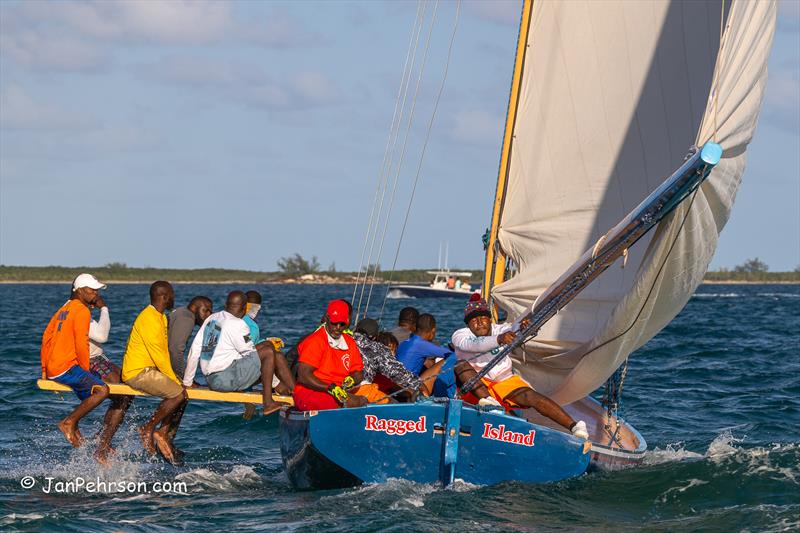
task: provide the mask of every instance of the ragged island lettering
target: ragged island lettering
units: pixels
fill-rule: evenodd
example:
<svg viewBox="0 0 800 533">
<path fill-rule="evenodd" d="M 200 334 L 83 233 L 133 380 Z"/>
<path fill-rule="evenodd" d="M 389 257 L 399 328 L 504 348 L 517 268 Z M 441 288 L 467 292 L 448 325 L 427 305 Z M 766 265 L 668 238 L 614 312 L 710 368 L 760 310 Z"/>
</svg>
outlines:
<svg viewBox="0 0 800 533">
<path fill-rule="evenodd" d="M 426 416 L 420 416 L 418 420 L 388 419 L 380 419 L 376 416 L 372 415 L 365 415 L 365 430 L 370 431 L 378 431 L 386 433 L 388 435 L 403 435 L 407 433 L 426 433 Z"/>
<path fill-rule="evenodd" d="M 535 430 L 532 429 L 526 434 L 520 432 L 506 431 L 505 426 L 502 424 L 495 428 L 489 423 L 485 423 L 482 438 L 527 446 L 534 446 Z"/>
</svg>

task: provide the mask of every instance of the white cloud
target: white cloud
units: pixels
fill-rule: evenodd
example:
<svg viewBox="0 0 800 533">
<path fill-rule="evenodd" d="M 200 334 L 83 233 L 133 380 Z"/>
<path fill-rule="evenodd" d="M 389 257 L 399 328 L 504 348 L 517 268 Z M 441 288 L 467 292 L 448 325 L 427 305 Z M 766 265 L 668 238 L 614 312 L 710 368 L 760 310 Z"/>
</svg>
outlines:
<svg viewBox="0 0 800 533">
<path fill-rule="evenodd" d="M 340 99 L 340 92 L 336 84 L 324 73 L 312 71 L 305 71 L 288 76 L 283 82 L 267 82 L 250 86 L 243 93 L 245 101 L 250 105 L 279 110 L 298 110 L 335 104 Z"/>
<path fill-rule="evenodd" d="M 502 117 L 482 110 L 464 110 L 456 113 L 453 118 L 453 124 L 450 132 L 451 138 L 457 141 L 471 144 L 494 145 L 499 144 L 503 130 Z"/>
<path fill-rule="evenodd" d="M 21 67 L 70 71 L 97 70 L 109 64 L 111 53 L 116 50 L 108 44 L 125 46 L 148 45 L 180 46 L 194 45 L 244 44 L 263 47 L 282 48 L 302 46 L 317 46 L 325 40 L 320 36 L 306 31 L 298 20 L 279 9 L 272 9 L 266 14 L 252 17 L 252 4 L 213 0 L 123 0 L 79 2 L 65 0 L 56 2 L 27 2 L 11 4 L 0 1 L 2 12 L 0 19 L 1 52 Z M 236 7 L 250 16 L 247 20 L 236 20 Z"/>
<path fill-rule="evenodd" d="M 67 32 L 102 40 L 132 41 L 150 43 L 202 44 L 212 42 L 220 37 L 233 26 L 232 13 L 233 3 L 208 0 L 171 0 L 167 1 L 141 0 L 117 0 L 113 1 L 74 2 L 70 1 L 54 2 L 30 2 L 22 4 L 16 14 L 21 23 L 38 27 L 48 27 L 60 32 Z"/>
<path fill-rule="evenodd" d="M 110 61 L 109 56 L 99 48 L 76 38 L 65 36 L 48 36 L 35 31 L 27 30 L 22 32 L 12 33 L 3 33 L 0 37 L 0 52 L 16 64 L 29 69 L 80 72 L 97 72 L 106 68 Z"/>
<path fill-rule="evenodd" d="M 39 102 L 33 98 L 21 87 L 17 85 L 9 85 L 0 90 L 0 127 L 9 130 L 29 129 L 44 130 L 71 130 L 91 128 L 96 123 L 93 119 L 85 114 L 63 109 L 55 105 Z"/>
<path fill-rule="evenodd" d="M 244 82 L 249 78 L 253 80 L 253 75 L 248 73 L 248 69 L 244 66 L 203 56 L 175 55 L 163 58 L 152 64 L 142 65 L 137 68 L 138 73 L 143 77 L 165 83 L 179 85 L 202 86 L 214 86 L 231 85 Z M 254 78 L 259 79 L 260 75 Z"/>
<path fill-rule="evenodd" d="M 310 70 L 284 74 L 274 79 L 261 69 L 244 63 L 226 62 L 204 56 L 192 56 L 184 55 L 165 58 L 155 64 L 140 66 L 138 70 L 141 76 L 163 83 L 186 86 L 226 89 L 225 96 L 252 106 L 273 109 L 295 110 L 329 105 L 340 101 L 341 92 L 335 82 L 323 72 Z"/>
<path fill-rule="evenodd" d="M 289 82 L 291 87 L 296 91 L 300 100 L 313 105 L 324 105 L 333 103 L 337 100 L 339 91 L 333 81 L 324 74 L 320 72 L 310 71 L 305 71 L 293 75 Z"/>
</svg>

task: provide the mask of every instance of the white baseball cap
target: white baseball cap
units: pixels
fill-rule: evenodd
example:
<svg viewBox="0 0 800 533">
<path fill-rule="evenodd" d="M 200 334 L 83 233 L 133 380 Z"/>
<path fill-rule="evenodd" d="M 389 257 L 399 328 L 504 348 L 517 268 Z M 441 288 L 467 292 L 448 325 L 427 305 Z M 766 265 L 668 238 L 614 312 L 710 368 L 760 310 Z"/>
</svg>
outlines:
<svg viewBox="0 0 800 533">
<path fill-rule="evenodd" d="M 99 282 L 96 277 L 90 274 L 86 273 L 82 273 L 76 277 L 73 283 L 73 290 L 81 288 L 86 287 L 98 290 L 99 289 L 104 289 L 108 286 Z"/>
</svg>

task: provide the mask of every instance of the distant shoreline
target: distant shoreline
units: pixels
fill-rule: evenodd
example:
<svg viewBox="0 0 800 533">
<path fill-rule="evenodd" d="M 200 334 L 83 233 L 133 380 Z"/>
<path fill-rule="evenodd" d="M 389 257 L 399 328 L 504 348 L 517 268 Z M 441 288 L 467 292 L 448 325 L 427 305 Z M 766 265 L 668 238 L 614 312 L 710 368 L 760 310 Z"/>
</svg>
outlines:
<svg viewBox="0 0 800 533">
<path fill-rule="evenodd" d="M 81 272 L 93 273 L 102 283 L 123 284 L 149 284 L 156 280 L 167 280 L 174 284 L 219 284 L 240 285 L 303 284 L 324 285 L 364 283 L 364 275 L 355 272 L 319 271 L 308 273 L 285 271 L 273 272 L 215 268 L 177 269 L 144 267 L 140 268 L 119 264 L 111 264 L 100 267 L 83 266 L 75 267 L 49 266 L 37 267 L 0 265 L 0 284 L 68 284 Z M 800 284 L 800 272 L 738 272 L 721 270 L 707 272 L 703 284 Z M 404 269 L 389 273 L 378 270 L 377 275 L 368 277 L 368 282 L 378 284 L 394 283 L 417 284 L 429 284 L 434 276 L 428 273 L 434 269 Z M 470 282 L 474 285 L 479 285 L 484 273 L 482 269 L 454 269 L 453 272 L 471 273 Z"/>
</svg>

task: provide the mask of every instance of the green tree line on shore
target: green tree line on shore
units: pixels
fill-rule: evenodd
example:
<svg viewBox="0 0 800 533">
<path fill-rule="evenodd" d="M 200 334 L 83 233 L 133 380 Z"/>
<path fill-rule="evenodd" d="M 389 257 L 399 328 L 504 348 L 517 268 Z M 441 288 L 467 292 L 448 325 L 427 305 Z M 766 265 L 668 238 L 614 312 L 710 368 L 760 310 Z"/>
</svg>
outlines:
<svg viewBox="0 0 800 533">
<path fill-rule="evenodd" d="M 333 262 L 326 270 L 322 269 L 316 256 L 308 259 L 297 253 L 277 260 L 277 271 L 257 271 L 215 268 L 185 269 L 172 269 L 145 267 L 129 267 L 125 263 L 115 262 L 99 267 L 69 267 L 55 266 L 37 267 L 0 265 L 0 282 L 12 283 L 31 282 L 67 283 L 83 272 L 91 272 L 104 281 L 114 282 L 147 283 L 159 279 L 189 283 L 241 282 L 254 283 L 277 283 L 310 275 L 326 282 L 352 283 L 357 276 L 356 272 L 338 272 Z M 732 269 L 723 268 L 706 273 L 705 280 L 713 282 L 800 282 L 800 265 L 792 272 L 770 272 L 768 266 L 758 258 L 748 260 Z M 424 269 L 411 269 L 397 270 L 390 274 L 381 270 L 380 265 L 368 265 L 358 275 L 362 280 L 367 272 L 371 275 L 375 273 L 378 280 L 397 282 L 429 282 L 431 277 Z M 472 281 L 476 286 L 484 273 L 481 269 L 467 269 L 472 275 Z"/>
</svg>

